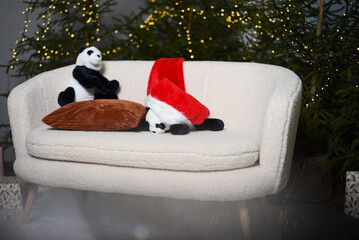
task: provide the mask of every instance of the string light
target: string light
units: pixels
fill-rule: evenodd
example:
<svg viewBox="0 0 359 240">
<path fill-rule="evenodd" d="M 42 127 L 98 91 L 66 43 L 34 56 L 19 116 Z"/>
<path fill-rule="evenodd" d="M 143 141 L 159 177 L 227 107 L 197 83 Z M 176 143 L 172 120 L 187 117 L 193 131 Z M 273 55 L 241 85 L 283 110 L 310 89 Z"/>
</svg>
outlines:
<svg viewBox="0 0 359 240">
<path fill-rule="evenodd" d="M 226 28 L 231 28 L 235 24 L 248 24 L 252 19 L 248 15 L 247 11 L 240 12 L 238 4 L 233 5 L 237 9 L 231 11 L 227 13 L 224 8 L 216 9 L 214 5 L 210 6 L 210 11 L 193 7 L 180 7 L 184 3 L 181 1 L 177 1 L 175 4 L 176 8 L 167 6 L 166 5 L 165 10 L 155 10 L 151 13 L 148 16 L 140 26 L 139 24 L 140 29 L 148 31 L 156 27 L 156 23 L 164 18 L 174 18 L 178 19 L 177 23 L 179 28 L 177 30 L 177 37 L 180 38 L 185 37 L 188 46 L 187 50 L 190 58 L 196 58 L 192 47 L 193 41 L 191 35 L 191 28 L 190 23 L 186 24 L 184 22 L 188 20 L 197 16 L 201 19 L 207 20 L 210 15 L 212 10 L 213 16 L 217 18 L 221 18 L 228 23 Z M 131 35 L 129 40 L 132 42 L 136 42 L 136 48 L 140 47 L 142 39 L 137 39 L 139 36 Z M 205 43 L 204 39 L 200 39 L 199 41 L 201 44 Z M 208 37 L 208 40 L 211 41 L 214 39 L 212 37 Z M 147 46 L 151 47 L 150 44 Z"/>
<path fill-rule="evenodd" d="M 64 14 L 70 14 L 70 10 L 79 8 L 83 11 L 81 16 L 86 20 L 82 21 L 88 24 L 96 24 L 97 28 L 94 34 L 99 36 L 100 30 L 100 24 L 98 21 L 99 17 L 99 13 L 96 13 L 96 9 L 100 6 L 97 4 L 91 4 L 86 0 L 78 1 L 74 3 L 70 3 L 69 1 L 62 1 L 66 8 L 59 11 L 57 9 L 57 13 Z M 39 42 L 45 40 L 47 36 L 50 32 L 52 23 L 51 19 L 52 11 L 56 11 L 56 7 L 54 4 L 50 4 L 47 9 L 40 17 L 43 23 L 38 23 L 42 26 L 41 30 L 36 31 L 34 41 Z M 57 49 L 49 49 L 49 44 L 43 41 L 41 49 L 35 52 L 38 56 L 41 61 L 38 65 L 40 68 L 44 66 L 44 62 L 43 61 L 47 60 L 47 61 L 51 60 L 53 55 L 69 55 L 70 53 L 69 51 L 63 52 L 64 50 L 60 43 Z M 23 34 L 28 32 L 28 27 L 30 26 L 31 20 L 29 20 L 29 15 L 32 10 L 32 7 L 28 7 L 21 13 L 25 15 L 24 28 L 20 33 L 23 37 L 21 39 L 16 41 L 15 44 L 16 46 L 27 41 L 32 40 Z M 65 29 L 69 38 L 72 39 L 76 37 L 76 33 L 72 31 L 72 27 L 75 26 L 73 22 L 69 24 L 70 26 Z M 15 63 L 20 61 L 17 57 L 17 53 L 14 48 L 13 53 L 13 57 L 14 61 L 10 66 L 11 69 L 14 68 Z M 89 38 L 98 42 L 101 41 L 100 36 L 95 37 L 89 33 Z M 90 41 L 86 41 L 86 46 L 90 45 Z M 115 49 L 111 52 L 115 52 L 118 50 Z M 97 0 L 93 0 L 94 3 Z"/>
</svg>

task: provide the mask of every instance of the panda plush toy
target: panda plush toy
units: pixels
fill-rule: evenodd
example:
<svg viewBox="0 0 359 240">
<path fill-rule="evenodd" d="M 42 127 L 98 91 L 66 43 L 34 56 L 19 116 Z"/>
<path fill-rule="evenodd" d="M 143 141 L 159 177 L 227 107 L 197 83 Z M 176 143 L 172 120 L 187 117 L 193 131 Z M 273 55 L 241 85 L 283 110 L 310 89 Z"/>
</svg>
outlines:
<svg viewBox="0 0 359 240">
<path fill-rule="evenodd" d="M 96 47 L 92 46 L 87 48 L 81 48 L 78 56 L 76 62 L 76 66 L 72 73 L 72 76 L 68 84 L 66 89 L 59 94 L 58 99 L 59 106 L 63 106 L 70 103 L 74 102 L 90 100 L 97 99 L 118 99 L 117 92 L 119 88 L 119 82 L 116 80 L 112 80 L 110 81 L 106 78 L 99 72 L 102 66 L 102 56 L 100 51 Z"/>
<path fill-rule="evenodd" d="M 155 61 L 150 74 L 147 90 L 147 96 L 145 104 L 148 111 L 145 120 L 140 123 L 141 129 L 160 134 L 168 131 L 174 135 L 183 135 L 189 133 L 190 129 L 202 130 L 219 131 L 224 130 L 224 123 L 221 119 L 213 118 L 207 118 L 210 114 L 209 109 L 186 91 L 183 70 L 184 58 L 162 58 Z"/>
</svg>

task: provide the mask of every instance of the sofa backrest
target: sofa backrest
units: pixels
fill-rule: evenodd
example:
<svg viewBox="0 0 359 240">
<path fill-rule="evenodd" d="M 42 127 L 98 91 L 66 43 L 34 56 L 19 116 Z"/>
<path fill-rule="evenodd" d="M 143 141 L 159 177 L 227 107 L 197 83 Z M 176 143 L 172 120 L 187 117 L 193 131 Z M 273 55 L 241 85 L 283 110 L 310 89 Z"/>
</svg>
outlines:
<svg viewBox="0 0 359 240">
<path fill-rule="evenodd" d="M 272 65 L 252 63 L 224 62 L 205 61 L 184 61 L 184 75 L 187 92 L 196 98 L 210 109 L 211 114 L 210 117 L 220 118 L 224 120 L 226 129 L 234 129 L 250 134 L 260 141 L 265 110 L 270 97 L 279 85 L 288 78 L 297 78 L 294 73 L 284 68 Z M 115 79 L 119 80 L 121 87 L 119 94 L 119 98 L 138 102 L 144 104 L 146 97 L 147 83 L 154 61 L 105 61 L 102 73 L 110 80 Z M 74 65 L 54 70 L 47 73 L 49 77 L 44 77 L 43 81 L 51 81 L 51 84 L 44 84 L 46 89 L 48 105 L 48 111 L 52 111 L 59 107 L 57 103 L 57 96 L 60 91 L 64 90 L 70 78 Z"/>
</svg>

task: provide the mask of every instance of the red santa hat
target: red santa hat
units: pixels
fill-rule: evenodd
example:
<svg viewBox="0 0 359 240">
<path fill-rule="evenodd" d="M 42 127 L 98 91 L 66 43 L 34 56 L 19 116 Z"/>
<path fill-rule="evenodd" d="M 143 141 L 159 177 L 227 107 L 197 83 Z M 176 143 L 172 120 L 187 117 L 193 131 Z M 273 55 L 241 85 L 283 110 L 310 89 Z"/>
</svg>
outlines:
<svg viewBox="0 0 359 240">
<path fill-rule="evenodd" d="M 197 125 L 202 124 L 209 115 L 210 113 L 207 107 L 202 104 L 195 98 L 186 92 L 183 73 L 183 58 L 176 58 L 172 59 L 168 58 L 164 58 L 157 60 L 153 66 L 148 83 L 147 96 L 150 96 L 172 107 L 184 115 L 192 124 Z"/>
</svg>

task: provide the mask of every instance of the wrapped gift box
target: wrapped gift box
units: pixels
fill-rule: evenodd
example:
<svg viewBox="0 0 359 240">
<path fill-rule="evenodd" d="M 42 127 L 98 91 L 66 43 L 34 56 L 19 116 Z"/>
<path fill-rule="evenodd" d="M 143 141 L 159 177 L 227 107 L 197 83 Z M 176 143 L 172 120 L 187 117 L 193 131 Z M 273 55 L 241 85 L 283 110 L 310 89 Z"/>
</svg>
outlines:
<svg viewBox="0 0 359 240">
<path fill-rule="evenodd" d="M 0 176 L 0 210 L 20 210 L 23 208 L 27 193 L 28 189 L 28 184 L 23 180 L 18 177 L 12 176 Z"/>
<path fill-rule="evenodd" d="M 359 171 L 352 171 L 346 173 L 346 185 L 345 206 L 345 213 L 357 218 L 359 218 Z"/>
<path fill-rule="evenodd" d="M 4 172 L 3 159 L 2 149 L 0 146 L 0 177 L 3 176 L 4 176 Z"/>
</svg>

